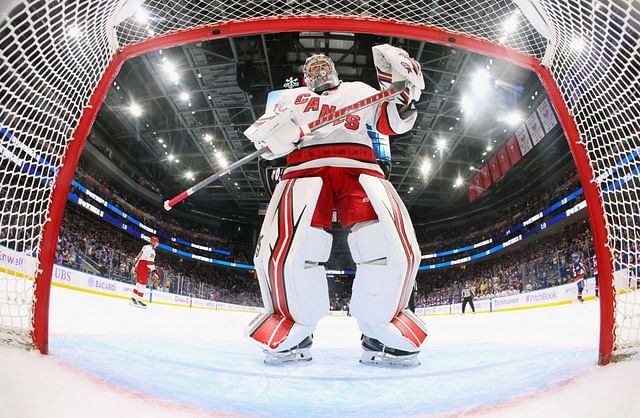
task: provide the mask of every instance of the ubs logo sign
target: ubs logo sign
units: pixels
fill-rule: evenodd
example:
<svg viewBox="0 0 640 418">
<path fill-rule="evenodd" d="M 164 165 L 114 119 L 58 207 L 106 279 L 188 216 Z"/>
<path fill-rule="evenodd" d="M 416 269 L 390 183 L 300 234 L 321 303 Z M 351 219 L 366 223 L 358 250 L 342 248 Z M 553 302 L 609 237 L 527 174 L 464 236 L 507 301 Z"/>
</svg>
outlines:
<svg viewBox="0 0 640 418">
<path fill-rule="evenodd" d="M 54 277 L 59 280 L 61 281 L 65 281 L 70 282 L 71 280 L 71 274 L 68 272 L 62 269 L 58 268 L 56 268 L 54 272 Z"/>
</svg>

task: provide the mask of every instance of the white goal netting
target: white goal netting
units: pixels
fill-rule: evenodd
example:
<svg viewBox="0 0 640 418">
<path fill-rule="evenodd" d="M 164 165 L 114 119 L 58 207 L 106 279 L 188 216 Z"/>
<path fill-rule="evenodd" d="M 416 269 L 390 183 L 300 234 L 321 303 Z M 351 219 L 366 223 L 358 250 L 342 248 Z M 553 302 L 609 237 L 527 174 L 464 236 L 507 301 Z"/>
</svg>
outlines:
<svg viewBox="0 0 640 418">
<path fill-rule="evenodd" d="M 33 281 L 52 259 L 51 239 L 47 237 L 47 221 L 56 219 L 63 206 L 52 197 L 54 185 L 68 183 L 69 179 L 60 180 L 65 157 L 75 169 L 75 160 L 67 155 L 83 114 L 90 120 L 98 109 L 89 108 L 90 100 L 110 64 L 123 48 L 155 39 L 154 48 L 164 47 L 163 42 L 186 42 L 229 33 L 227 24 L 250 24 L 251 33 L 290 30 L 298 19 L 314 18 L 313 30 L 349 29 L 348 21 L 365 22 L 367 32 L 378 33 L 377 26 L 383 23 L 411 25 L 413 34 L 422 29 L 441 29 L 446 36 L 426 40 L 449 42 L 446 35 L 482 41 L 484 46 L 494 46 L 496 56 L 508 57 L 505 47 L 538 60 L 550 71 L 580 135 L 577 147 L 582 148 L 588 170 L 578 164 L 581 174 L 591 171 L 599 192 L 605 219 L 591 219 L 607 228 L 608 247 L 602 246 L 601 254 L 609 254 L 620 278 L 614 281 L 623 297 L 616 300 L 615 343 L 618 349 L 639 344 L 640 338 L 640 304 L 635 280 L 638 264 L 640 212 L 638 208 L 640 132 L 639 71 L 640 7 L 638 1 L 563 1 L 541 0 L 491 1 L 470 0 L 454 1 L 373 1 L 369 0 L 261 1 L 246 0 L 169 2 L 133 0 L 127 1 L 50 0 L 46 1 L 1 2 L 0 15 L 0 211 L 0 340 L 16 341 L 28 346 L 33 344 L 33 305 L 38 286 L 50 286 L 49 279 Z M 179 39 L 169 35 L 192 33 Z M 397 36 L 406 36 L 399 25 Z"/>
</svg>

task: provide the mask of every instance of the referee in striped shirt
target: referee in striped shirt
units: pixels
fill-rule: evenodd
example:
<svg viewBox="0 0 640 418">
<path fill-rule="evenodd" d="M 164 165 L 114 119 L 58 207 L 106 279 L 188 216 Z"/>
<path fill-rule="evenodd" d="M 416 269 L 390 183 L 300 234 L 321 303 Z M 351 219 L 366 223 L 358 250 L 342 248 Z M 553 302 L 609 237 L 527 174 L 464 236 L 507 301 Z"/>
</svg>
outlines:
<svg viewBox="0 0 640 418">
<path fill-rule="evenodd" d="M 467 284 L 462 291 L 462 299 L 463 297 L 462 306 L 462 312 L 464 315 L 466 306 L 468 303 L 475 314 L 475 308 L 473 302 L 473 293 L 470 287 Z"/>
</svg>

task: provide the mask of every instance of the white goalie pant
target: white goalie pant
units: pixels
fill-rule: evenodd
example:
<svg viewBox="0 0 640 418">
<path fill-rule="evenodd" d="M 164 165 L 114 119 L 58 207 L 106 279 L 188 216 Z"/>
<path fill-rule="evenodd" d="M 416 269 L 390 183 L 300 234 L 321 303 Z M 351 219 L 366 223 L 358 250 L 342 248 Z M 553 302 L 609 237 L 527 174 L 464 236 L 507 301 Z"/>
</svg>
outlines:
<svg viewBox="0 0 640 418">
<path fill-rule="evenodd" d="M 354 226 L 348 238 L 349 247 L 353 258 L 357 265 L 357 269 L 352 291 L 350 310 L 351 314 L 358 319 L 358 325 L 363 334 L 378 340 L 388 347 L 412 352 L 419 351 L 428 334 L 423 322 L 407 308 L 411 292 L 413 288 L 421 257 L 420 251 L 412 224 L 405 206 L 389 181 L 372 176 L 361 174 L 359 180 L 371 203 L 378 217 L 377 221 L 362 222 Z"/>
<path fill-rule="evenodd" d="M 329 258 L 333 236 L 321 228 L 312 227 L 311 222 L 322 185 L 320 177 L 283 180 L 277 185 L 267 211 L 258 240 L 254 260 L 257 275 L 265 308 L 247 327 L 245 334 L 264 349 L 271 351 L 285 351 L 297 345 L 314 331 L 318 321 L 330 311 L 327 281 L 324 267 L 317 264 L 325 261 Z"/>
</svg>

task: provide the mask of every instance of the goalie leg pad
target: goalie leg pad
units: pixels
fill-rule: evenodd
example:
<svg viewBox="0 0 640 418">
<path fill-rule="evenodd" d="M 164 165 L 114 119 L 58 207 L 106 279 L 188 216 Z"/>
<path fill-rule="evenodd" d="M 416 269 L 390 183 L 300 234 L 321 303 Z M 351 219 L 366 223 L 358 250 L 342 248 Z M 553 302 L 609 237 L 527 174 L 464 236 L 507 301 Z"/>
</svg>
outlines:
<svg viewBox="0 0 640 418">
<path fill-rule="evenodd" d="M 353 316 L 357 317 L 360 329 L 366 335 L 377 339 L 387 346 L 408 351 L 417 351 L 427 336 L 423 322 L 406 309 L 420 261 L 420 251 L 408 213 L 402 202 L 390 183 L 385 180 L 362 174 L 359 179 L 378 217 L 378 221 L 367 222 L 356 225 L 348 237 L 349 246 L 353 259 L 358 264 L 352 291 L 350 310 Z"/>
<path fill-rule="evenodd" d="M 408 309 L 403 309 L 400 313 L 395 316 L 390 322 L 381 326 L 373 326 L 359 319 L 358 324 L 359 328 L 364 335 L 379 340 L 387 347 L 402 350 L 409 352 L 418 352 L 426 340 L 428 333 L 426 326 L 415 314 Z"/>
<path fill-rule="evenodd" d="M 246 336 L 253 341 L 257 343 L 264 349 L 270 351 L 285 351 L 297 345 L 302 341 L 313 333 L 315 326 L 307 326 L 299 324 L 281 314 L 268 311 L 263 311 L 250 323 L 245 332 Z"/>
<path fill-rule="evenodd" d="M 293 347 L 313 332 L 317 323 L 329 310 L 328 288 L 324 267 L 317 264 L 328 260 L 331 248 L 332 236 L 324 230 L 312 227 L 311 222 L 322 185 L 321 178 L 299 178 L 281 181 L 276 188 L 263 223 L 254 258 L 257 274 L 265 307 L 265 311 L 248 326 L 247 335 L 266 349 L 281 351 Z"/>
</svg>

